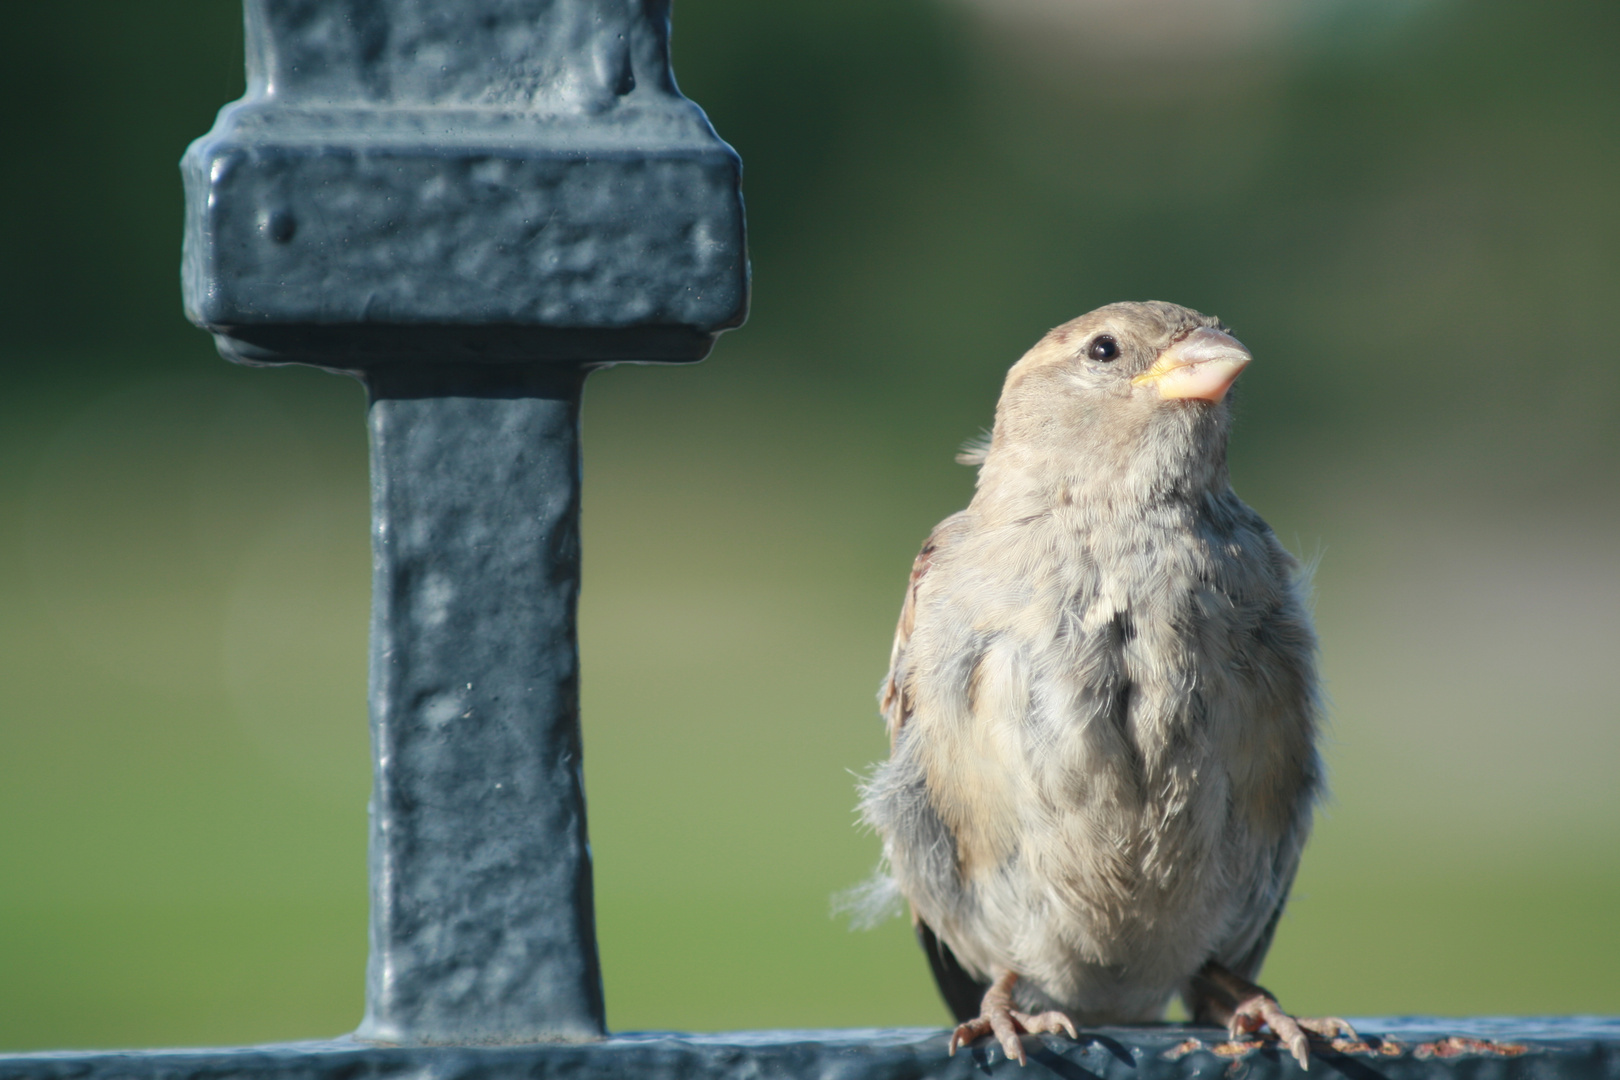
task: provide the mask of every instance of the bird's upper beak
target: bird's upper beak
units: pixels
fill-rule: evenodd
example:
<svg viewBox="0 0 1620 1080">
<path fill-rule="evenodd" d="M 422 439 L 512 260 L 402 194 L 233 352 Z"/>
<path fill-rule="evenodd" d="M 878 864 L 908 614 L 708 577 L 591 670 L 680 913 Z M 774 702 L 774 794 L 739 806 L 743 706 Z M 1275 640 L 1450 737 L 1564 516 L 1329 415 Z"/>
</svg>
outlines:
<svg viewBox="0 0 1620 1080">
<path fill-rule="evenodd" d="M 1150 369 L 1132 379 L 1132 385 L 1155 385 L 1163 399 L 1198 399 L 1214 402 L 1222 400 L 1235 380 L 1252 359 L 1248 350 L 1231 335 L 1204 326 L 1166 348 L 1158 357 Z"/>
</svg>

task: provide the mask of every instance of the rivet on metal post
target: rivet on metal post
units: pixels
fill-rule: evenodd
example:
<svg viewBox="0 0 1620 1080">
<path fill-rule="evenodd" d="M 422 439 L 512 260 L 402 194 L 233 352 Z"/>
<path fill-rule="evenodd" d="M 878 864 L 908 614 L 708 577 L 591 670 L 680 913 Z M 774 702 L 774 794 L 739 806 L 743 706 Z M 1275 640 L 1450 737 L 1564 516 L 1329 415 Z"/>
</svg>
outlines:
<svg viewBox="0 0 1620 1080">
<path fill-rule="evenodd" d="M 225 357 L 247 364 L 302 363 L 359 375 L 369 387 L 373 490 L 372 728 L 376 770 L 371 833 L 371 950 L 362 1038 L 398 1044 L 501 1043 L 598 1037 L 604 1030 L 581 771 L 575 607 L 579 578 L 579 401 L 585 373 L 602 363 L 695 361 L 746 314 L 747 282 L 739 161 L 674 85 L 668 61 L 668 0 L 245 0 L 249 89 L 186 154 L 187 217 L 183 276 L 188 316 L 212 332 Z"/>
</svg>

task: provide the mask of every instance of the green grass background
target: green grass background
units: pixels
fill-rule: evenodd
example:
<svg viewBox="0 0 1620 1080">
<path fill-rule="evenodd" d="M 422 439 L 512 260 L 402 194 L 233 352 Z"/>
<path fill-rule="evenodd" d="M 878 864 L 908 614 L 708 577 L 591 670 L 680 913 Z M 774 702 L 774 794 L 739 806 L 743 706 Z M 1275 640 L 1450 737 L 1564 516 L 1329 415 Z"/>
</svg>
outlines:
<svg viewBox="0 0 1620 1080">
<path fill-rule="evenodd" d="M 885 752 L 874 701 L 908 563 L 923 535 L 972 490 L 952 452 L 988 421 L 1003 370 L 1045 327 L 1117 298 L 1170 298 L 1222 315 L 1258 357 L 1242 383 L 1232 465 L 1237 486 L 1295 550 L 1319 561 L 1316 609 L 1333 706 L 1333 787 L 1263 980 L 1304 1013 L 1584 1013 L 1620 1011 L 1620 561 L 1620 358 L 1614 319 L 1620 287 L 1620 23 L 1612 6 L 1496 2 L 1224 3 L 1191 31 L 1173 0 L 1132 10 L 1181 14 L 1149 31 L 1101 1 L 830 0 L 814 5 L 681 0 L 674 51 L 682 85 L 745 156 L 755 283 L 753 316 L 696 368 L 620 368 L 593 375 L 587 394 L 583 658 L 587 776 L 609 1020 L 616 1030 L 944 1023 L 906 926 L 854 933 L 829 914 L 829 897 L 870 872 L 877 845 L 854 825 L 853 777 Z M 0 235 L 0 1049 L 226 1043 L 336 1035 L 359 1021 L 365 946 L 367 510 L 361 388 L 318 371 L 232 369 L 178 315 L 179 152 L 241 88 L 239 14 L 233 3 L 32 4 L 0 42 L 6 137 Z"/>
</svg>

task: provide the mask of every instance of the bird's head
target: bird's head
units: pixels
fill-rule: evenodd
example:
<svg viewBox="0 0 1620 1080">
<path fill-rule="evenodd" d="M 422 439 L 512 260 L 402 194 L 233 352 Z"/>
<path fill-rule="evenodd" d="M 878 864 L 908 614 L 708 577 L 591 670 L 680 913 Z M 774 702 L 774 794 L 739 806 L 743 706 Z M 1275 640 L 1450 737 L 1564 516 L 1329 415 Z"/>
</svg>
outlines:
<svg viewBox="0 0 1620 1080">
<path fill-rule="evenodd" d="M 1098 309 L 1051 330 L 1008 372 L 997 411 L 996 426 L 987 464 L 1027 473 L 1076 472 L 1103 482 L 1149 486 L 1224 483 L 1229 389 L 1252 357 L 1217 319 L 1175 304 L 1151 301 L 1116 303 Z"/>
</svg>

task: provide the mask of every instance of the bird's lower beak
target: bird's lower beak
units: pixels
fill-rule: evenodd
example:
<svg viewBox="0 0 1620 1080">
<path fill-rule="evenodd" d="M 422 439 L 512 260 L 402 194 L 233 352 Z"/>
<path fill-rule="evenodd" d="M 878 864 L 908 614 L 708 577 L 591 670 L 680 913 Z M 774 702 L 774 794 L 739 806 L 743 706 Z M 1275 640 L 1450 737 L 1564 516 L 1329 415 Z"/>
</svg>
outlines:
<svg viewBox="0 0 1620 1080">
<path fill-rule="evenodd" d="M 1197 330 L 1165 349 L 1149 370 L 1133 378 L 1132 385 L 1155 385 L 1163 399 L 1197 399 L 1220 402 L 1252 357 L 1246 348 L 1234 338 L 1221 331 L 1206 327 Z"/>
</svg>

